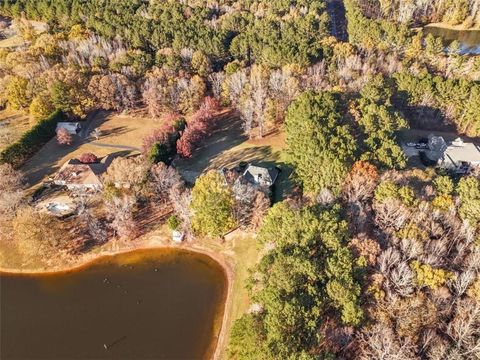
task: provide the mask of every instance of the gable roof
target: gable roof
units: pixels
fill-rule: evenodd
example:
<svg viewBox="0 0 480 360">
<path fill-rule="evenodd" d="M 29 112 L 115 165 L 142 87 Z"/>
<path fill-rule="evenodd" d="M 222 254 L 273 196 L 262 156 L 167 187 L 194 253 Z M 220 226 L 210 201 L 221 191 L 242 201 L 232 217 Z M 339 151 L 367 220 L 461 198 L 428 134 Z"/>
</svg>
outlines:
<svg viewBox="0 0 480 360">
<path fill-rule="evenodd" d="M 444 157 L 444 161 L 451 161 L 455 166 L 460 166 L 462 162 L 465 162 L 473 164 L 480 164 L 480 150 L 478 146 L 472 143 L 455 143 L 455 142 L 448 146 L 443 155 Z"/>
<path fill-rule="evenodd" d="M 56 131 L 57 131 L 62 128 L 68 131 L 70 134 L 75 135 L 81 128 L 81 126 L 79 122 L 59 122 L 58 124 L 57 122 Z"/>
<path fill-rule="evenodd" d="M 279 170 L 276 168 L 269 168 L 258 166 L 253 165 L 249 164 L 245 171 L 243 175 L 247 181 L 257 184 L 261 182 L 273 184 L 276 180 L 279 174 Z"/>
<path fill-rule="evenodd" d="M 63 165 L 54 177 L 53 180 L 62 182 L 66 185 L 102 186 L 101 175 L 108 169 L 108 165 L 104 163 L 99 163 L 85 164 L 76 159 L 71 159 Z"/>
</svg>

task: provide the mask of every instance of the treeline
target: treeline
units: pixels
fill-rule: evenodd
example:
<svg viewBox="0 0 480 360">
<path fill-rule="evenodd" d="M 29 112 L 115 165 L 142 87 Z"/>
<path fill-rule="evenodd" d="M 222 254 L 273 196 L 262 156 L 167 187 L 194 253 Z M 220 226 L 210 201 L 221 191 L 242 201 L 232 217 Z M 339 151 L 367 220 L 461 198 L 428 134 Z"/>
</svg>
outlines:
<svg viewBox="0 0 480 360">
<path fill-rule="evenodd" d="M 443 121 L 454 124 L 458 132 L 474 137 L 480 136 L 480 84 L 462 79 L 456 80 L 450 79 L 446 79 L 426 73 L 424 73 L 419 76 L 415 76 L 406 72 L 393 75 L 398 88 L 398 96 L 409 106 L 414 110 L 412 118 L 416 119 L 416 126 L 421 127 L 427 124 L 422 123 L 428 115 L 433 110 L 434 114 L 440 114 L 440 121 L 436 121 L 437 127 Z"/>
<path fill-rule="evenodd" d="M 112 39 L 118 36 L 131 48 L 144 51 L 146 62 L 159 65 L 177 60 L 186 49 L 201 50 L 216 64 L 224 64 L 233 60 L 262 63 L 279 66 L 289 63 L 308 65 L 322 56 L 322 48 L 319 41 L 328 34 L 327 28 L 328 20 L 324 1 L 302 1 L 286 2 L 277 0 L 266 3 L 251 3 L 245 0 L 212 2 L 204 1 L 186 3 L 174 1 L 162 2 L 149 2 L 141 0 L 132 0 L 117 2 L 65 0 L 54 2 L 47 0 L 24 0 L 16 1 L 6 0 L 0 9 L 3 14 L 19 17 L 24 13 L 27 18 L 49 22 L 53 29 L 68 30 L 73 26 L 80 24 L 106 38 Z"/>
</svg>

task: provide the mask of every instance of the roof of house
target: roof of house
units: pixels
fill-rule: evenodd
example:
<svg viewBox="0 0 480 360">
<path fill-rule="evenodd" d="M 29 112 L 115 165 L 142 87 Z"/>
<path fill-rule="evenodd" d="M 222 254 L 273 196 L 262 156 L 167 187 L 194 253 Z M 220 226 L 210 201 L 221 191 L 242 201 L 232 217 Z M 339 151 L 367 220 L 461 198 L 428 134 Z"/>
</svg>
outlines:
<svg viewBox="0 0 480 360">
<path fill-rule="evenodd" d="M 450 144 L 445 151 L 443 156 L 445 161 L 450 161 L 456 165 L 459 166 L 461 162 L 476 163 L 480 163 L 480 148 L 473 143 L 466 143 L 455 141 Z"/>
<path fill-rule="evenodd" d="M 248 165 L 243 175 L 248 181 L 256 183 L 258 180 L 256 179 L 261 179 L 272 184 L 275 182 L 279 174 L 279 170 L 275 167 L 269 168 L 258 166 L 252 165 Z"/>
<path fill-rule="evenodd" d="M 109 155 L 97 163 L 85 164 L 76 159 L 71 159 L 62 166 L 53 179 L 55 181 L 61 181 L 68 185 L 90 185 L 98 186 L 102 184 L 101 176 L 108 168 L 114 157 Z"/>
<path fill-rule="evenodd" d="M 464 142 L 461 138 L 458 138 L 448 144 L 445 141 L 443 137 L 439 136 L 429 135 L 428 149 L 426 152 L 427 157 L 432 160 L 438 162 L 450 162 L 456 166 L 460 166 L 462 162 L 473 163 L 480 163 L 480 148 L 473 143 Z"/>
</svg>

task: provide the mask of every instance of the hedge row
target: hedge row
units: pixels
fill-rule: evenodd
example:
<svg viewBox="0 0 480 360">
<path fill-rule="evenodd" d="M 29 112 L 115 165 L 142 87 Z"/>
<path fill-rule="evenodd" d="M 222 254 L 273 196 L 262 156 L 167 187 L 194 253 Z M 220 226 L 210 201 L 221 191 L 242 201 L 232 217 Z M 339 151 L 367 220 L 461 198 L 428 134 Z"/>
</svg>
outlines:
<svg viewBox="0 0 480 360">
<path fill-rule="evenodd" d="M 40 121 L 33 127 L 30 130 L 26 131 L 18 141 L 12 144 L 0 152 L 0 164 L 7 163 L 11 164 L 15 169 L 21 166 L 31 157 L 44 145 L 55 136 L 57 123 L 64 118 L 64 114 L 60 111 L 56 111 L 47 118 Z"/>
</svg>

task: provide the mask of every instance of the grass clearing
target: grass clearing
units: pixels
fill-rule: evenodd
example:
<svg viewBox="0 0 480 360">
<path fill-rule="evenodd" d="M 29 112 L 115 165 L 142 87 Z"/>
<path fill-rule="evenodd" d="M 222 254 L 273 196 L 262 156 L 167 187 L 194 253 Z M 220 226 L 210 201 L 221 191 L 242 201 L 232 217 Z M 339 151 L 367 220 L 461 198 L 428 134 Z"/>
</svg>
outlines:
<svg viewBox="0 0 480 360">
<path fill-rule="evenodd" d="M 243 133 L 241 120 L 237 115 L 233 114 L 222 119 L 217 128 L 212 135 L 205 140 L 204 145 L 199 148 L 190 159 L 179 159 L 175 161 L 175 165 L 187 182 L 194 183 L 196 178 L 202 173 L 212 169 L 231 168 L 239 165 L 240 162 L 244 162 L 253 163 L 257 165 L 272 166 L 279 166 L 282 170 L 275 186 L 274 199 L 276 202 L 282 199 L 292 190 L 292 184 L 290 178 L 291 170 L 286 163 L 284 151 L 286 134 L 282 131 L 269 135 L 261 139 L 248 139 Z"/>
<path fill-rule="evenodd" d="M 0 151 L 2 150 L 16 141 L 21 137 L 23 133 L 27 131 L 31 126 L 30 117 L 20 112 L 8 110 L 2 110 L 0 113 Z"/>
<path fill-rule="evenodd" d="M 227 351 L 228 343 L 234 322 L 247 312 L 251 304 L 246 285 L 247 280 L 250 274 L 249 270 L 257 264 L 260 259 L 260 251 L 255 236 L 251 233 L 240 231 L 235 231 L 231 234 L 227 235 L 225 243 L 221 244 L 218 240 L 208 239 L 199 239 L 198 242 L 205 248 L 214 253 L 222 253 L 228 258 L 233 265 L 232 293 L 230 303 L 226 308 L 227 321 L 224 329 L 226 337 L 225 341 L 222 345 L 221 354 L 220 358 L 225 360 Z"/>
</svg>

